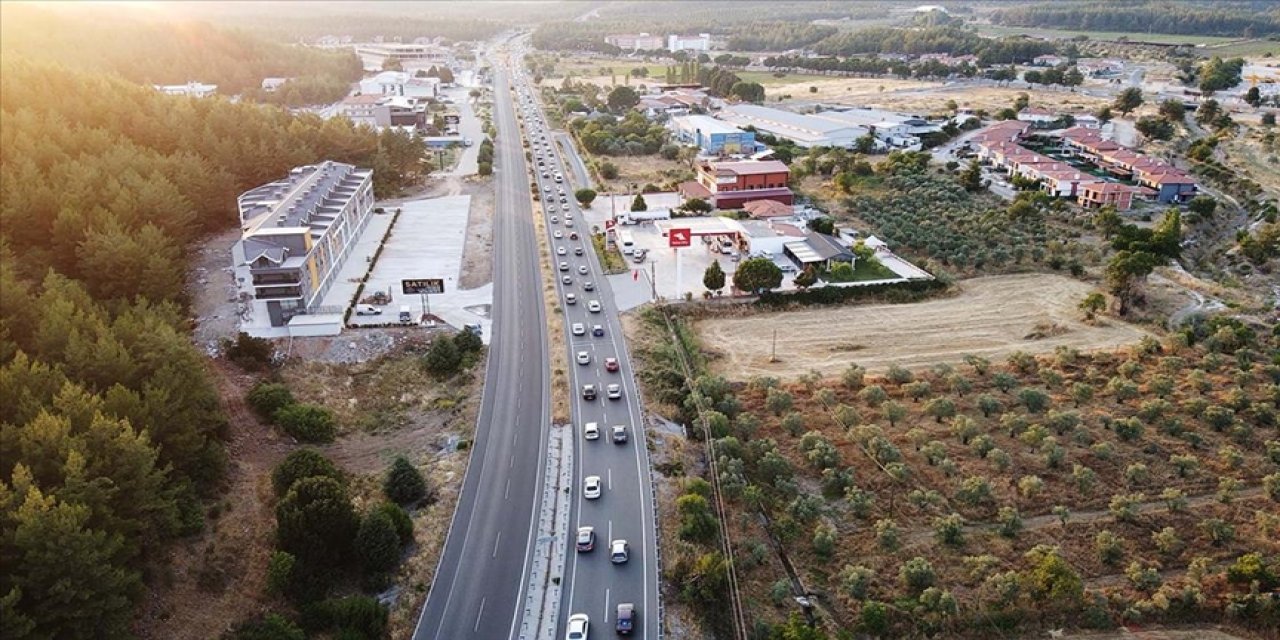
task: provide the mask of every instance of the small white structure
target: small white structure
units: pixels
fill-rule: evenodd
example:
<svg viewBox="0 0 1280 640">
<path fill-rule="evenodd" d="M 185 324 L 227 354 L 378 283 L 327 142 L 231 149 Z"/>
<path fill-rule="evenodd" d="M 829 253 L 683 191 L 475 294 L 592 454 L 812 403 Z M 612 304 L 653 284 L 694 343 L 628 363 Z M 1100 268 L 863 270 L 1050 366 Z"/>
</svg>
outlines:
<svg viewBox="0 0 1280 640">
<path fill-rule="evenodd" d="M 1059 119 L 1059 115 L 1053 111 L 1037 107 L 1025 107 L 1017 113 L 1017 120 L 1037 124 L 1049 124 Z"/>
<path fill-rule="evenodd" d="M 415 97 L 437 97 L 440 83 L 439 78 L 431 77 L 416 77 L 407 72 L 393 71 L 384 71 L 374 76 L 360 80 L 360 92 L 364 95 L 398 96 Z"/>
<path fill-rule="evenodd" d="M 267 77 L 262 80 L 261 87 L 262 90 L 269 93 L 273 93 L 286 83 L 293 79 L 288 77 Z"/>
<path fill-rule="evenodd" d="M 190 81 L 182 85 L 153 85 L 155 89 L 167 95 L 203 98 L 211 96 L 216 93 L 218 85 L 210 84 L 205 84 L 194 81 Z"/>
</svg>

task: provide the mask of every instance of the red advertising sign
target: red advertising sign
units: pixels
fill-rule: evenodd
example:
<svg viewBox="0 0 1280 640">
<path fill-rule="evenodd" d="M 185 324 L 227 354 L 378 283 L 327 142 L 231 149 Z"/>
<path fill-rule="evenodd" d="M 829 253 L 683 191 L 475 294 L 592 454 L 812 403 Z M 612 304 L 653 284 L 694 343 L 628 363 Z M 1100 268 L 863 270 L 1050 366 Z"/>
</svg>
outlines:
<svg viewBox="0 0 1280 640">
<path fill-rule="evenodd" d="M 605 229 L 607 230 L 611 229 L 616 225 L 616 221 L 612 219 L 607 219 L 605 222 Z"/>
<path fill-rule="evenodd" d="M 687 247 L 691 245 L 691 230 L 687 228 L 673 228 L 668 230 L 669 243 L 669 247 L 675 248 L 680 247 Z"/>
</svg>

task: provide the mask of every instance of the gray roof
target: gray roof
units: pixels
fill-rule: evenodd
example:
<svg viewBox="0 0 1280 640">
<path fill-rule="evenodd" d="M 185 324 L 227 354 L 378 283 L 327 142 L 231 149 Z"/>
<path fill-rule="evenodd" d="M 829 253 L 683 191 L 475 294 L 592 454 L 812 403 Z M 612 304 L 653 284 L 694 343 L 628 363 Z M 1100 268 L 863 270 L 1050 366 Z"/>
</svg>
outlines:
<svg viewBox="0 0 1280 640">
<path fill-rule="evenodd" d="M 853 256 L 852 251 L 840 243 L 833 237 L 819 233 L 812 233 L 805 237 L 806 244 L 824 260 L 839 259 L 849 259 Z"/>
</svg>

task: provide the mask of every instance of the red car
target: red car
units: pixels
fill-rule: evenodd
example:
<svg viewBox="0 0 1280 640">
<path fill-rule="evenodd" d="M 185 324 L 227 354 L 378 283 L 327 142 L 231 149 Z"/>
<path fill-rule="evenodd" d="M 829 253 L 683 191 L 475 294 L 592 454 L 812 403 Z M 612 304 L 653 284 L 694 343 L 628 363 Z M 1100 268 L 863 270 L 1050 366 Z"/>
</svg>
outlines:
<svg viewBox="0 0 1280 640">
<path fill-rule="evenodd" d="M 608 357 L 610 358 L 605 358 L 604 362 L 606 371 L 611 372 L 617 372 L 619 369 L 619 364 L 616 358 Z"/>
</svg>

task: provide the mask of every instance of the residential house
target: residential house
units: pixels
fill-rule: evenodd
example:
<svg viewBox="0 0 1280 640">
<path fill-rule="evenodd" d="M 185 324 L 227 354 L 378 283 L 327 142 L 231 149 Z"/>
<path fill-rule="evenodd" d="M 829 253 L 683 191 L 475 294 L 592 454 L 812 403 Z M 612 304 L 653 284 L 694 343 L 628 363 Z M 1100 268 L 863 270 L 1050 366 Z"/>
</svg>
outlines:
<svg viewBox="0 0 1280 640">
<path fill-rule="evenodd" d="M 1161 168 L 1152 167 L 1148 168 L 1136 168 L 1135 174 L 1140 185 L 1153 190 L 1156 201 L 1163 204 L 1183 203 L 1198 195 L 1198 186 L 1196 180 L 1186 173 L 1173 167 L 1166 166 Z"/>
<path fill-rule="evenodd" d="M 810 231 L 802 240 L 785 242 L 784 247 L 784 254 L 792 260 L 802 269 L 812 266 L 817 269 L 824 270 L 831 268 L 835 263 L 842 263 L 855 264 L 855 255 L 851 249 L 831 236 Z"/>
<path fill-rule="evenodd" d="M 795 206 L 774 200 L 762 199 L 764 200 L 753 200 L 743 203 L 742 208 L 751 219 L 764 220 L 783 218 L 789 218 L 795 216 Z"/>
<path fill-rule="evenodd" d="M 293 316 L 315 310 L 333 283 L 350 250 L 369 221 L 373 209 L 372 170 L 326 160 L 319 164 L 294 168 L 285 178 L 245 192 L 237 199 L 242 235 L 233 251 L 238 267 L 247 267 L 254 309 L 266 313 L 272 327 L 285 326 Z"/>
<path fill-rule="evenodd" d="M 1042 126 L 1051 124 L 1057 121 L 1061 117 L 1055 112 L 1044 108 L 1027 106 L 1017 113 L 1017 120 L 1031 123 L 1037 126 Z"/>
<path fill-rule="evenodd" d="M 1093 208 L 1109 205 L 1113 206 L 1119 211 L 1124 211 L 1130 209 L 1133 195 L 1140 192 L 1137 188 L 1119 183 L 1098 181 L 1079 184 L 1077 201 L 1082 207 Z"/>
<path fill-rule="evenodd" d="M 718 209 L 735 209 L 752 200 L 774 200 L 788 205 L 793 204 L 793 193 L 788 186 L 789 170 L 785 164 L 777 160 L 757 161 L 746 160 L 728 162 L 706 161 L 696 164 L 697 180 L 680 184 L 680 192 L 687 198 L 695 197 L 705 199 Z"/>
<path fill-rule="evenodd" d="M 152 85 L 156 90 L 167 95 L 192 97 L 197 98 L 204 98 L 212 96 L 217 92 L 218 85 L 210 84 L 206 84 L 194 81 L 190 81 L 185 84 L 179 85 Z"/>
</svg>

